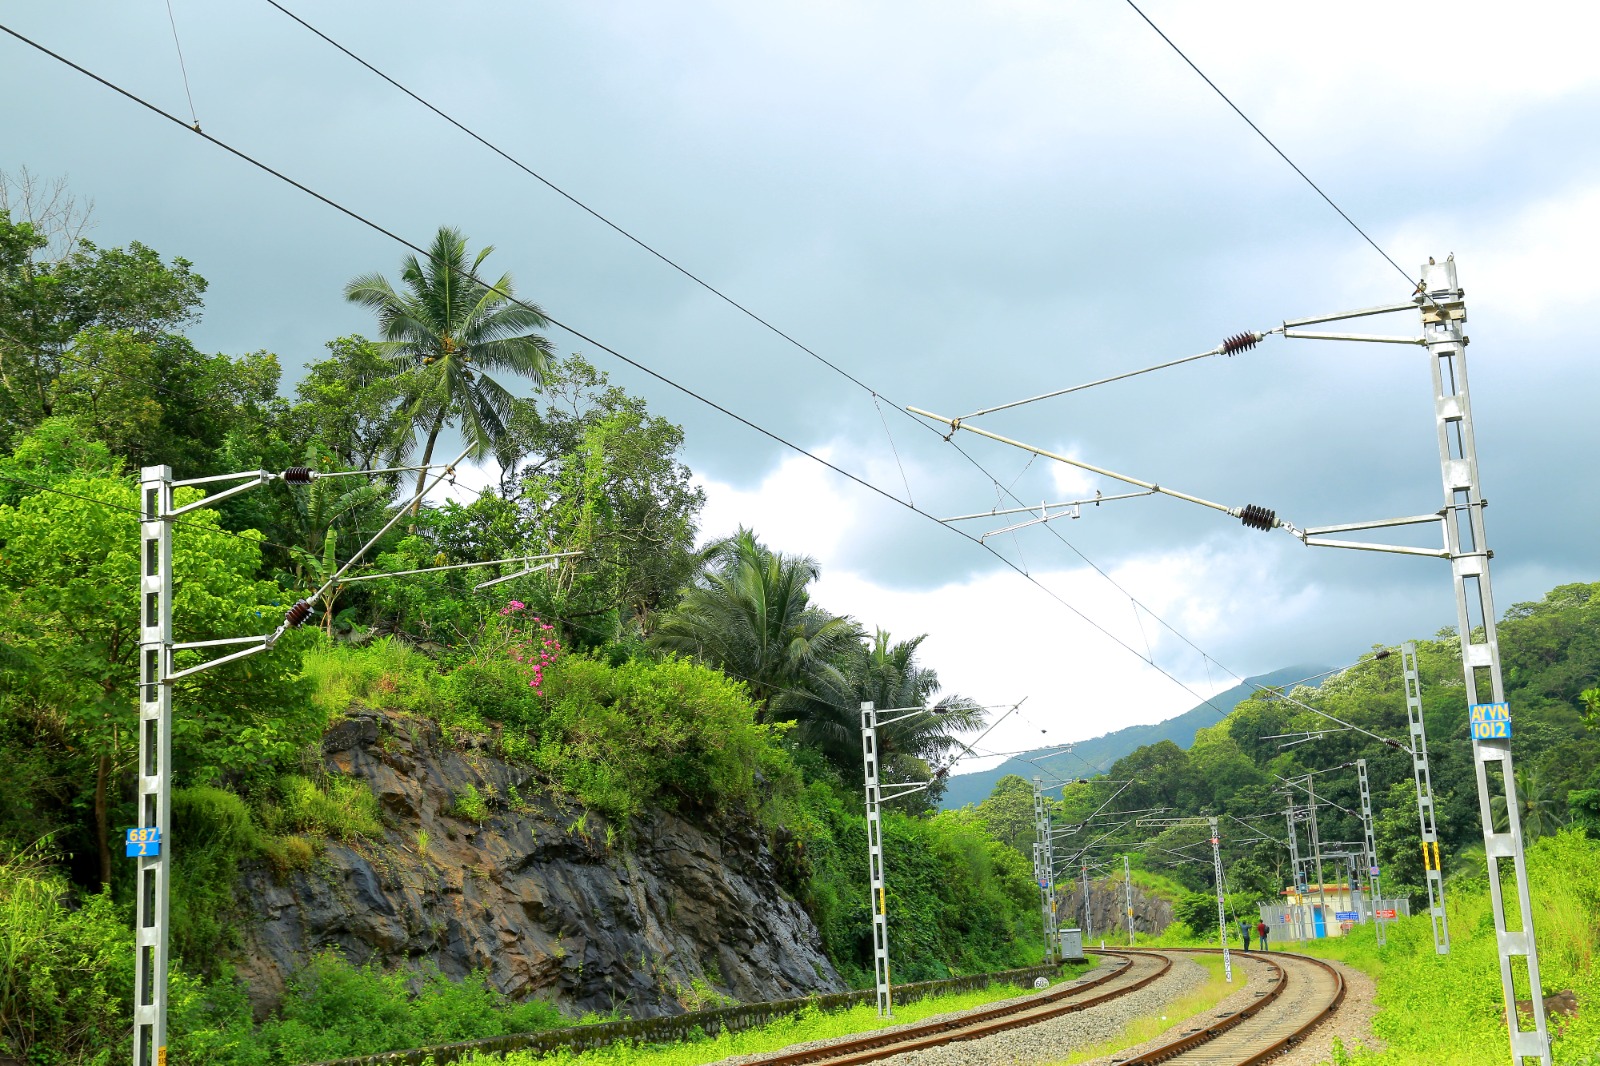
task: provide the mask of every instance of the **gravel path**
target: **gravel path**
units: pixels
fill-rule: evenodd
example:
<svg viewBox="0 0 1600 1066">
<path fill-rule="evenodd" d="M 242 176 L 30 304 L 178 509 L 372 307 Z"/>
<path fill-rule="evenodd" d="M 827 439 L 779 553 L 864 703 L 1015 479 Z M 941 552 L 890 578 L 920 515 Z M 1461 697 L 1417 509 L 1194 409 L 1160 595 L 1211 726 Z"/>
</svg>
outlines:
<svg viewBox="0 0 1600 1066">
<path fill-rule="evenodd" d="M 1112 1001 L 1058 1018 L 976 1040 L 961 1041 L 941 1047 L 905 1053 L 883 1061 L 894 1066 L 1020 1066 L 1058 1061 L 1077 1048 L 1114 1038 L 1133 1019 L 1161 1011 L 1167 1004 L 1203 985 L 1210 975 L 1207 970 L 1186 957 L 1174 956 L 1172 968 L 1166 975 L 1144 988 Z"/>
</svg>

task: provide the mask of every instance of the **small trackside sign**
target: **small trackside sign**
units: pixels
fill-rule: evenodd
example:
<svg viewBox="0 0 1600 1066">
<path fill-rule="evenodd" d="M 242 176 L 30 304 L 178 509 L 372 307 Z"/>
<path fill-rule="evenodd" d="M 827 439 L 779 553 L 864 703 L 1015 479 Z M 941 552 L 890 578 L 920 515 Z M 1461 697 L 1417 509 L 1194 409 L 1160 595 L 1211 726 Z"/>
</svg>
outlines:
<svg viewBox="0 0 1600 1066">
<path fill-rule="evenodd" d="M 1360 914 L 1355 911 L 1335 911 L 1335 919 L 1339 921 L 1354 921 L 1359 920 Z"/>
<path fill-rule="evenodd" d="M 159 827 L 138 827 L 125 829 L 125 857 L 154 857 L 161 855 L 161 840 Z"/>
<path fill-rule="evenodd" d="M 1508 703 L 1473 704 L 1470 709 L 1470 723 L 1472 740 L 1500 739 L 1510 739 L 1512 735 L 1511 721 Z"/>
</svg>

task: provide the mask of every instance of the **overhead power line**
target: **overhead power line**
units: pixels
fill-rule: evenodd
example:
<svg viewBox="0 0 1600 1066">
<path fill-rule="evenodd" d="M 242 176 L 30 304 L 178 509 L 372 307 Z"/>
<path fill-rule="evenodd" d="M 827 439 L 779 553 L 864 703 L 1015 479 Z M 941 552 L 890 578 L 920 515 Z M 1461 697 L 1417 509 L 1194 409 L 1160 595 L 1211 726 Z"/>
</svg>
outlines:
<svg viewBox="0 0 1600 1066">
<path fill-rule="evenodd" d="M 391 230 L 216 137 L 201 130 L 196 130 L 168 111 L 11 28 L 0 23 L 3 32 L 173 124 L 190 131 L 229 154 L 296 189 L 371 230 L 424 257 L 428 254 L 424 249 Z M 572 336 L 603 351 L 644 374 L 751 429 L 757 433 L 945 529 L 951 529 L 936 516 L 766 428 L 568 324 L 539 311 L 546 321 Z M 1025 568 L 969 534 L 954 529 L 957 535 L 983 548 L 995 558 L 1115 644 L 1142 661 L 1149 662 L 1138 651 L 1032 575 Z M 460 275 L 528 310 L 538 310 L 532 305 L 484 281 L 469 271 L 459 270 Z M 1211 700 L 1157 664 L 1150 666 L 1204 704 Z"/>
<path fill-rule="evenodd" d="M 906 491 L 906 503 L 913 503 L 909 480 L 878 400 L 887 396 L 715 286 L 534 169 L 480 133 L 275 0 L 266 0 L 272 7 L 368 71 L 665 264 L 700 287 L 869 394 L 878 411 Z M 1186 636 L 1143 603 L 1054 528 L 1048 531 L 1136 606 L 1202 656 L 1203 661 L 1216 662 Z M 978 472 L 1019 505 L 1022 501 L 1015 493 L 969 453 L 947 437 L 943 438 Z M 1124 374 L 1063 391 L 1071 392 L 1206 357 L 1226 349 L 1226 345 L 1210 352 Z M 892 402 L 897 412 L 919 427 L 942 437 L 934 428 L 908 414 L 902 405 Z M 1180 686 L 1222 715 L 1209 696 L 1199 696 L 1186 685 Z M 1141 656 L 1129 645 L 1122 646 L 1154 667 L 1150 655 Z M 1007 563 L 1026 576 L 1026 564 L 1020 567 Z M 1227 670 L 1238 681 L 1242 676 Z"/>
<path fill-rule="evenodd" d="M 1208 76 L 1133 0 L 1126 0 L 1128 5 L 1223 101 L 1235 113 L 1312 189 L 1397 272 L 1415 288 L 1419 284 L 1297 164 Z"/>
</svg>

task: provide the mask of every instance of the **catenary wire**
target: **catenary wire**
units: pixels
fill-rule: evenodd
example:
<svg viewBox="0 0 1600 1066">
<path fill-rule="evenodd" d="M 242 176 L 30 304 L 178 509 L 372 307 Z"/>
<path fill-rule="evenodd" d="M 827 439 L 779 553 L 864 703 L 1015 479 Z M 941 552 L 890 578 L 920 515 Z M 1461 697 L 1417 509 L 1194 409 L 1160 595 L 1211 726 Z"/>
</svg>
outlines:
<svg viewBox="0 0 1600 1066">
<path fill-rule="evenodd" d="M 180 70 L 187 100 L 190 108 L 194 129 L 199 130 L 199 123 L 193 100 L 183 54 L 173 12 L 171 0 L 166 0 L 166 7 L 169 18 L 169 22 L 180 66 Z"/>
<path fill-rule="evenodd" d="M 1297 164 L 1207 76 L 1169 36 L 1132 0 L 1124 0 L 1128 5 L 1248 126 L 1309 186 L 1396 271 L 1412 285 L 1419 288 L 1418 283 Z"/>
<path fill-rule="evenodd" d="M 2 23 L 1 31 L 164 119 L 196 134 L 234 157 L 291 186 L 337 212 L 422 256 L 428 252 L 391 230 L 216 137 L 187 124 L 173 114 Z M 542 312 L 538 312 L 551 324 L 671 388 L 715 410 L 779 444 L 831 470 L 854 483 L 948 529 L 938 517 L 814 453 L 571 326 Z M 1226 714 L 1211 701 L 1157 663 L 1149 662 L 1132 647 L 1019 565 L 987 544 L 959 530 L 953 531 L 979 546 L 1109 640 L 1142 661 L 1219 714 Z M 462 276 L 528 310 L 538 309 L 484 281 L 470 271 L 461 270 Z M 968 455 L 970 462 L 995 483 L 997 479 Z M 838 372 L 869 391 L 874 391 L 843 370 Z M 935 434 L 937 429 L 918 420 L 913 420 Z M 1110 580 L 1102 569 L 1090 563 L 1098 573 Z M 1062 538 L 1080 558 L 1088 559 Z M 1186 636 L 1184 641 L 1199 650 Z M 1162 625 L 1176 633 L 1169 623 Z"/>
<path fill-rule="evenodd" d="M 769 330 L 779 337 L 868 393 L 876 404 L 882 394 L 851 373 L 720 290 L 545 177 L 491 141 L 316 27 L 275 0 L 265 0 L 268 4 L 299 25 L 468 136 L 532 177 L 707 291 Z M 1180 632 L 1153 612 L 1074 546 L 1057 529 L 1050 531 L 1100 576 L 1205 658 L 1210 657 Z M 1020 499 L 994 475 L 958 445 L 954 445 L 975 469 L 1020 504 Z M 1112 381 L 1216 354 L 1208 353 L 1106 379 Z M 884 427 L 907 490 L 907 502 L 911 501 L 911 490 L 886 420 Z M 917 425 L 939 436 L 937 430 L 906 413 L 902 405 L 894 404 L 897 411 Z M 1212 703 L 1210 697 L 1200 697 L 1203 702 L 1211 706 L 1220 714 L 1224 713 Z M 1228 671 L 1237 680 L 1244 680 L 1239 674 Z M 1137 653 L 1130 646 L 1129 651 L 1137 657 Z M 1026 575 L 1026 563 L 1021 570 Z M 1193 690 L 1182 686 L 1193 695 Z"/>
</svg>

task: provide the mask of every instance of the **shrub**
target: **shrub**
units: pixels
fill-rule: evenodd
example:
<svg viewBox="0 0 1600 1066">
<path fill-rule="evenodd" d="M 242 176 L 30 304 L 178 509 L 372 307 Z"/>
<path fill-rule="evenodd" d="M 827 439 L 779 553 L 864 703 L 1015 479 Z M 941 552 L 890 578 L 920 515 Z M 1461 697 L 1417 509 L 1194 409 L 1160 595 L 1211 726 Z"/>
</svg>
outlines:
<svg viewBox="0 0 1600 1066">
<path fill-rule="evenodd" d="M 73 908 L 68 883 L 35 853 L 21 855 L 0 853 L 0 1052 L 30 1063 L 44 1064 L 68 1061 L 124 1043 L 132 994 L 134 953 L 130 916 L 105 893 L 89 897 Z"/>
<path fill-rule="evenodd" d="M 533 1000 L 515 1004 L 490 986 L 481 970 L 458 982 L 432 970 L 425 971 L 414 996 L 406 990 L 412 976 L 403 971 L 384 972 L 372 965 L 356 967 L 331 950 L 314 957 L 306 967 L 292 977 L 280 1016 L 262 1025 L 257 1041 L 270 1052 L 272 1063 L 292 1064 L 516 1033 L 538 1031 L 568 1024 L 551 1004 Z"/>
<path fill-rule="evenodd" d="M 313 704 L 332 721 L 345 714 L 353 702 L 419 713 L 436 714 L 444 704 L 438 668 L 432 661 L 397 640 L 386 637 L 361 647 L 323 641 L 306 652 L 303 658 L 303 672 L 314 684 Z"/>
<path fill-rule="evenodd" d="M 268 831 L 277 834 L 298 832 L 350 841 L 362 838 L 379 838 L 383 831 L 376 798 L 364 782 L 346 777 L 332 776 L 320 783 L 299 775 L 287 775 L 278 779 L 274 791 L 276 800 L 263 805 L 261 815 L 263 824 Z"/>
<path fill-rule="evenodd" d="M 235 924 L 227 919 L 235 907 L 234 885 L 240 862 L 259 852 L 262 844 L 260 833 L 245 802 L 231 791 L 203 786 L 172 791 L 172 810 L 174 839 L 183 841 L 183 860 L 172 864 L 171 926 L 173 955 L 208 970 L 215 965 L 218 946 L 228 946 L 236 939 Z"/>
<path fill-rule="evenodd" d="M 487 820 L 490 814 L 486 799 L 475 784 L 469 783 L 462 791 L 455 796 L 450 812 L 457 817 L 480 824 Z"/>
</svg>

